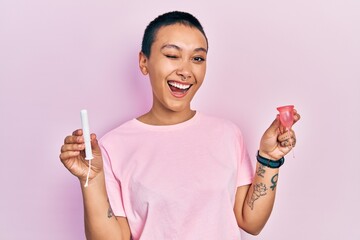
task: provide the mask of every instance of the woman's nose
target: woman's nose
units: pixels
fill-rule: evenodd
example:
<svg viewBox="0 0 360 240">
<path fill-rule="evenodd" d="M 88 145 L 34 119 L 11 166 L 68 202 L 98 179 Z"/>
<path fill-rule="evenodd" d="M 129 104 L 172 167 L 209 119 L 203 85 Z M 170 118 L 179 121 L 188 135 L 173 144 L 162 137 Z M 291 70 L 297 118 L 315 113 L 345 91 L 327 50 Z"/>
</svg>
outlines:
<svg viewBox="0 0 360 240">
<path fill-rule="evenodd" d="M 181 65 L 178 68 L 176 72 L 176 74 L 180 76 L 182 81 L 186 81 L 187 79 L 191 78 L 192 74 L 191 73 L 191 68 L 190 63 L 186 62 L 188 61 L 183 61 Z"/>
</svg>

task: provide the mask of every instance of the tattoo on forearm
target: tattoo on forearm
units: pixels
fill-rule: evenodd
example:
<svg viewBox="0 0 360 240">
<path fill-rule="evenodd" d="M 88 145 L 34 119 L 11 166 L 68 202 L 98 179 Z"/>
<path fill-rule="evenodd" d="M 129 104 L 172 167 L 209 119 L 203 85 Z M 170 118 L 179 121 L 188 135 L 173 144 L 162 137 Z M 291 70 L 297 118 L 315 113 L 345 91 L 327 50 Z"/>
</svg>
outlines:
<svg viewBox="0 0 360 240">
<path fill-rule="evenodd" d="M 256 172 L 257 176 L 264 178 L 264 175 L 263 174 L 267 171 L 265 170 L 266 168 L 267 167 L 261 164 L 260 165 L 257 171 Z"/>
<path fill-rule="evenodd" d="M 269 187 L 273 190 L 271 191 L 274 191 L 277 185 L 278 178 L 278 174 L 275 174 L 272 178 L 271 180 L 272 186 Z"/>
<path fill-rule="evenodd" d="M 109 218 L 113 218 L 111 217 L 115 216 L 111 207 L 109 200 L 107 200 L 109 204 L 108 212 L 107 213 L 107 217 Z"/>
<path fill-rule="evenodd" d="M 254 202 L 262 196 L 266 195 L 267 188 L 265 184 L 263 183 L 258 183 L 254 185 L 253 186 L 254 189 L 252 195 L 248 201 L 247 204 L 248 202 L 249 207 L 250 207 L 252 211 L 254 207 Z"/>
<path fill-rule="evenodd" d="M 109 207 L 107 215 L 109 219 L 110 218 L 114 216 L 114 215 L 113 211 L 110 205 Z"/>
</svg>

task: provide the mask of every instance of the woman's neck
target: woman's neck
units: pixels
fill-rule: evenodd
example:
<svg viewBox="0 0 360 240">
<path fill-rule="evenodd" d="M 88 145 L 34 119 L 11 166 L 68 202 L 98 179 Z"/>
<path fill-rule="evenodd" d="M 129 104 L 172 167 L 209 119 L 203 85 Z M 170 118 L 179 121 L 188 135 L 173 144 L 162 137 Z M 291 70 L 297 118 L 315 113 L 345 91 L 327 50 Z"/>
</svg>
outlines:
<svg viewBox="0 0 360 240">
<path fill-rule="evenodd" d="M 152 108 L 149 112 L 137 118 L 137 120 L 146 124 L 153 125 L 172 125 L 184 122 L 192 118 L 196 113 L 196 111 L 190 109 L 179 112 L 173 111 L 167 110 L 169 111 L 156 111 Z"/>
</svg>

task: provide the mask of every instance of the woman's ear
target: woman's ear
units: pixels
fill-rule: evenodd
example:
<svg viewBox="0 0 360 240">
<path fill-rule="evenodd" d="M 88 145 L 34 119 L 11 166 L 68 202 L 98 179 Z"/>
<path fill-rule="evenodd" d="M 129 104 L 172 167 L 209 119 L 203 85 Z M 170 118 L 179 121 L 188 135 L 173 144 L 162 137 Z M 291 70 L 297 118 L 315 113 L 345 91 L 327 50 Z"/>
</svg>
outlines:
<svg viewBox="0 0 360 240">
<path fill-rule="evenodd" d="M 148 59 L 143 52 L 139 52 L 139 63 L 140 71 L 141 71 L 143 75 L 147 75 L 148 74 L 148 70 L 147 65 Z"/>
</svg>

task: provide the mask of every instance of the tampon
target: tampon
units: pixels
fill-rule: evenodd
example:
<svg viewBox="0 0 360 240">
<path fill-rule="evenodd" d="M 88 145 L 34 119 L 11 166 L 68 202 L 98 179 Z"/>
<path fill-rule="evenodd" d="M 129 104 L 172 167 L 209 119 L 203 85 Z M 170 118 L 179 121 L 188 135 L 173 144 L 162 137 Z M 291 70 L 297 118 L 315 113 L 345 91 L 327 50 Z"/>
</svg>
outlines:
<svg viewBox="0 0 360 240">
<path fill-rule="evenodd" d="M 83 109 L 82 111 L 81 109 L 81 118 L 83 134 L 85 145 L 85 158 L 86 160 L 90 160 L 93 159 L 92 153 L 91 142 L 89 125 L 88 118 L 87 110 Z"/>
</svg>

